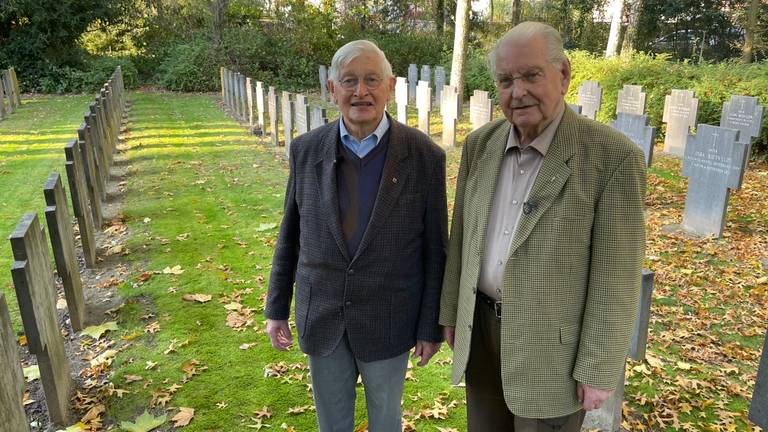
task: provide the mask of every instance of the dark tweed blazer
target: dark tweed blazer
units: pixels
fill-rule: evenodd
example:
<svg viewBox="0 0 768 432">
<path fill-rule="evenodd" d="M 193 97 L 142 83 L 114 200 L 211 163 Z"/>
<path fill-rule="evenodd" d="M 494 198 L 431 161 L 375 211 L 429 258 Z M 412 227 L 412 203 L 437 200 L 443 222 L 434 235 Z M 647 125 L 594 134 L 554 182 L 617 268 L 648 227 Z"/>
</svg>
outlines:
<svg viewBox="0 0 768 432">
<path fill-rule="evenodd" d="M 288 320 L 295 281 L 295 316 L 298 339 L 302 351 L 310 355 L 322 356 L 331 354 L 346 330 L 355 358 L 367 362 L 385 359 L 399 355 L 413 347 L 417 339 L 436 342 L 441 340 L 441 331 L 438 321 L 440 296 L 447 245 L 447 212 L 445 174 L 445 153 L 423 133 L 390 118 L 389 147 L 378 194 L 367 229 L 355 255 L 349 256 L 341 228 L 335 166 L 340 138 L 338 120 L 301 136 L 292 142 L 289 156 L 290 172 L 285 199 L 285 208 L 273 261 L 265 312 L 267 319 Z"/>
<path fill-rule="evenodd" d="M 527 201 L 537 203 L 521 219 L 511 245 L 502 285 L 501 347 L 502 383 L 507 406 L 516 415 L 532 418 L 549 418 L 567 415 L 580 409 L 576 391 L 576 381 L 604 389 L 614 389 L 623 368 L 637 309 L 644 252 L 644 211 L 645 169 L 643 152 L 622 134 L 566 109 Z M 449 250 L 443 290 L 440 323 L 456 327 L 452 380 L 457 384 L 465 371 L 469 356 L 478 277 L 496 182 L 511 125 L 505 118 L 488 124 L 469 135 L 465 142 L 458 176 Z"/>
</svg>

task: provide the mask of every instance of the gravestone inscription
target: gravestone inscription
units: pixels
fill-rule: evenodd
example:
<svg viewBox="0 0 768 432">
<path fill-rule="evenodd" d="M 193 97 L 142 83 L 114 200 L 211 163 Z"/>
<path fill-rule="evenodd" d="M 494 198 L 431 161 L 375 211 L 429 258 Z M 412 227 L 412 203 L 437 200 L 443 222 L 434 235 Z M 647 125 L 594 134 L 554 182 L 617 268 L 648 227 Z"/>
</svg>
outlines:
<svg viewBox="0 0 768 432">
<path fill-rule="evenodd" d="M 95 241 L 94 224 L 90 207 L 80 151 L 77 141 L 71 139 L 65 147 L 65 156 L 66 160 L 65 167 L 67 175 L 74 215 L 77 220 L 86 268 L 94 268 L 96 263 L 95 253 L 96 249 Z"/>
<path fill-rule="evenodd" d="M 650 166 L 652 162 L 654 140 L 656 132 L 655 128 L 647 125 L 647 116 L 623 112 L 619 112 L 616 119 L 611 123 L 611 127 L 623 133 L 640 148 L 642 149 L 645 155 L 646 167 Z"/>
<path fill-rule="evenodd" d="M 581 107 L 582 111 L 582 115 L 594 120 L 599 109 L 600 111 L 602 99 L 602 89 L 597 81 L 588 80 L 583 81 L 578 90 L 578 103 Z"/>
<path fill-rule="evenodd" d="M 407 117 L 408 93 L 408 83 L 404 77 L 396 77 L 395 94 L 395 98 L 397 109 L 397 121 L 407 126 Z"/>
<path fill-rule="evenodd" d="M 665 96 L 665 102 L 662 121 L 667 123 L 664 145 L 664 151 L 676 156 L 683 157 L 685 153 L 685 148 L 690 130 L 696 123 L 698 104 L 699 100 L 695 98 L 693 91 L 673 89 L 670 95 Z"/>
<path fill-rule="evenodd" d="M 474 90 L 473 94 L 470 98 L 470 119 L 473 131 L 481 127 L 492 120 L 492 101 L 487 91 L 478 90 Z"/>
<path fill-rule="evenodd" d="M 623 113 L 628 113 L 638 115 L 645 115 L 646 95 L 642 90 L 642 86 L 638 85 L 631 85 L 627 84 L 618 92 L 618 96 L 616 108 L 616 114 Z"/>
<path fill-rule="evenodd" d="M 23 405 L 23 399 L 25 388 L 25 383 L 20 361 L 17 342 L 4 294 L 0 291 L 0 365 L 4 365 L 0 370 L 0 424 L 9 431 L 29 432 L 30 430 Z"/>
<path fill-rule="evenodd" d="M 747 144 L 747 151 L 743 163 L 743 172 L 746 171 L 748 161 L 750 156 L 752 140 L 760 135 L 764 110 L 764 107 L 759 104 L 759 99 L 756 97 L 732 95 L 730 101 L 724 103 L 721 115 L 720 126 L 737 130 L 739 131 L 738 140 Z M 743 175 L 740 179 L 738 188 L 740 188 L 743 181 Z"/>
<path fill-rule="evenodd" d="M 72 387 L 69 364 L 59 326 L 56 308 L 56 291 L 46 243 L 36 213 L 26 213 L 9 237 L 14 259 L 11 271 L 29 351 L 36 356 L 49 414 L 53 423 L 59 425 L 67 423 L 69 415 L 68 411 L 69 393 Z"/>
<path fill-rule="evenodd" d="M 705 124 L 698 124 L 696 135 L 689 135 L 683 160 L 682 175 L 688 177 L 688 187 L 682 224 L 683 228 L 696 235 L 721 237 L 726 217 L 727 207 L 730 189 L 737 187 L 743 171 L 743 160 L 747 145 L 737 141 L 738 131 Z"/>
<path fill-rule="evenodd" d="M 447 85 L 443 87 L 442 98 L 442 119 L 443 123 L 442 138 L 442 145 L 445 147 L 452 147 L 456 145 L 456 124 L 458 116 L 458 95 L 454 86 Z"/>
<path fill-rule="evenodd" d="M 408 80 L 408 96 L 409 102 L 415 102 L 416 96 L 416 88 L 418 80 L 418 70 L 416 64 L 409 64 L 407 80 Z"/>
<path fill-rule="evenodd" d="M 418 129 L 428 135 L 429 135 L 429 125 L 431 106 L 431 89 L 427 81 L 419 81 L 417 88 L 417 96 L 416 100 L 418 115 Z"/>
<path fill-rule="evenodd" d="M 765 338 L 760 362 L 749 411 L 749 419 L 756 425 L 768 431 L 768 332 L 767 330 Z"/>
<path fill-rule="evenodd" d="M 84 329 L 85 317 L 85 304 L 78 264 L 75 253 L 74 235 L 64 190 L 59 173 L 51 173 L 44 187 L 44 195 L 46 204 L 45 213 L 57 273 L 61 279 L 69 313 L 71 324 L 75 332 Z"/>
</svg>

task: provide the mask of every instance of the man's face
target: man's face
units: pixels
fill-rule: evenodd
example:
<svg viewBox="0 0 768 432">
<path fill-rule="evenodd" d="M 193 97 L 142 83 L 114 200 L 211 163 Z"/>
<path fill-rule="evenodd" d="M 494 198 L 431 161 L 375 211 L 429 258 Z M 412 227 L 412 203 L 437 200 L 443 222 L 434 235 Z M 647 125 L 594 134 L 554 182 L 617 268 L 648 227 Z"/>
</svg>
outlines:
<svg viewBox="0 0 768 432">
<path fill-rule="evenodd" d="M 354 134 L 369 134 L 373 132 L 381 119 L 390 96 L 395 81 L 394 77 L 384 78 L 383 68 L 378 57 L 370 53 L 362 53 L 340 69 L 337 81 L 329 80 L 328 85 L 332 99 L 338 106 L 344 121 L 345 126 Z"/>
<path fill-rule="evenodd" d="M 536 36 L 526 41 L 508 41 L 499 46 L 496 57 L 496 80 L 501 108 L 508 121 L 516 126 L 523 137 L 529 141 L 539 135 L 554 118 L 567 91 L 570 80 L 570 65 L 566 60 L 561 68 L 547 61 L 546 52 L 546 43 L 542 37 Z"/>
</svg>

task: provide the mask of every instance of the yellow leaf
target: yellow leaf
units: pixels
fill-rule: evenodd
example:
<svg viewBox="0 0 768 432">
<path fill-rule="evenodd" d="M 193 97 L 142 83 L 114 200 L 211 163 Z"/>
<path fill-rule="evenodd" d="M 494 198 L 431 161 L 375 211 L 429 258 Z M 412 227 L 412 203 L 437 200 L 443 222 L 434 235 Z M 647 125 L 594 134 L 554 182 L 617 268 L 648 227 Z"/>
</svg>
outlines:
<svg viewBox="0 0 768 432">
<path fill-rule="evenodd" d="M 176 266 L 164 268 L 162 272 L 164 274 L 170 274 L 179 275 L 183 273 L 184 273 L 184 271 L 181 267 L 180 265 L 176 265 Z"/>
<path fill-rule="evenodd" d="M 182 427 L 188 425 L 194 416 L 195 409 L 186 407 L 180 407 L 180 412 L 175 415 L 171 420 L 175 422 L 173 427 Z"/>
<path fill-rule="evenodd" d="M 678 361 L 676 364 L 677 368 L 683 370 L 690 370 L 692 366 L 686 362 Z"/>
<path fill-rule="evenodd" d="M 200 303 L 204 303 L 210 301 L 212 297 L 211 295 L 201 294 L 186 294 L 182 296 L 182 300 L 191 302 L 194 301 Z"/>
</svg>

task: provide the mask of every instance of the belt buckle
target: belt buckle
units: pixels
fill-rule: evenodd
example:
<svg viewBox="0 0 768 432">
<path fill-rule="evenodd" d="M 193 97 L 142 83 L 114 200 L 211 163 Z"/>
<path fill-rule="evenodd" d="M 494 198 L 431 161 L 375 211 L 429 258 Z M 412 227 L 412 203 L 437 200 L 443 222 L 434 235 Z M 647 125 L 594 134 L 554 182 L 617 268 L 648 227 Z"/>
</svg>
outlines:
<svg viewBox="0 0 768 432">
<path fill-rule="evenodd" d="M 501 319 L 502 309 L 502 303 L 499 301 L 495 301 L 497 302 L 493 302 L 493 308 L 495 312 L 495 315 L 497 319 Z"/>
</svg>

